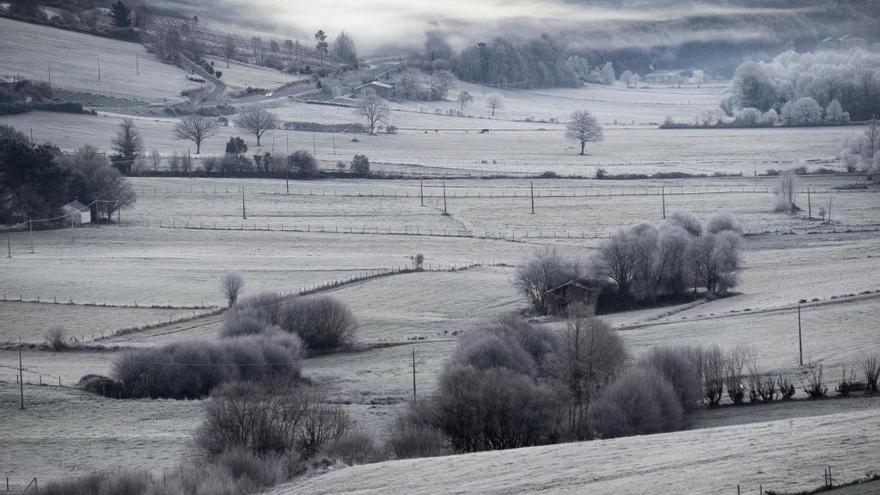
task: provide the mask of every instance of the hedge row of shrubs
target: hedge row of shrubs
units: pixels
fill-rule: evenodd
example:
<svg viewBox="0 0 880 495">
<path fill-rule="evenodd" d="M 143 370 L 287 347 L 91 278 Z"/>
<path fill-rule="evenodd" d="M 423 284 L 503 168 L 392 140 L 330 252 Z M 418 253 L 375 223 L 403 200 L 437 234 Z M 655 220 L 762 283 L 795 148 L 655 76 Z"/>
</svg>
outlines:
<svg viewBox="0 0 880 495">
<path fill-rule="evenodd" d="M 303 344 L 297 336 L 275 332 L 261 334 L 236 337 L 215 342 L 209 341 L 171 343 L 161 347 L 130 350 L 123 353 L 114 364 L 110 378 L 91 375 L 81 378 L 79 385 L 83 390 L 115 398 L 159 398 L 192 399 L 206 397 L 217 385 L 240 380 L 254 382 L 295 379 L 299 376 Z"/>
<path fill-rule="evenodd" d="M 17 102 L 15 103 L 0 103 L 0 115 L 13 115 L 26 113 L 32 111 L 42 111 L 81 114 L 90 114 L 95 115 L 96 111 L 91 111 L 83 108 L 82 104 L 71 102 L 39 102 L 27 103 Z"/>
</svg>

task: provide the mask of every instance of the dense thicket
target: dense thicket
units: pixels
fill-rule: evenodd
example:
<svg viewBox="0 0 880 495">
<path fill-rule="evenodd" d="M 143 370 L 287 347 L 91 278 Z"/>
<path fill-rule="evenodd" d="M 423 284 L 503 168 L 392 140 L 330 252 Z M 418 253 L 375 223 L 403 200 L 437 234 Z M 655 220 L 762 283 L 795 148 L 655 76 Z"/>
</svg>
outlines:
<svg viewBox="0 0 880 495">
<path fill-rule="evenodd" d="M 846 111 L 853 120 L 866 120 L 880 113 L 880 53 L 857 49 L 844 51 L 821 51 L 801 54 L 793 51 L 788 51 L 777 56 L 770 62 L 747 61 L 739 66 L 721 103 L 722 109 L 730 115 L 743 108 L 754 108 L 763 113 L 773 109 L 796 125 L 817 123 L 828 113 L 832 120 L 843 118 L 842 113 Z"/>
<path fill-rule="evenodd" d="M 190 399 L 208 396 L 213 388 L 221 384 L 234 381 L 253 381 L 290 380 L 299 376 L 302 346 L 297 336 L 278 333 L 268 333 L 260 335 L 230 338 L 215 342 L 179 342 L 160 347 L 126 351 L 114 362 L 112 377 L 118 382 L 122 397 L 137 397 Z"/>
</svg>

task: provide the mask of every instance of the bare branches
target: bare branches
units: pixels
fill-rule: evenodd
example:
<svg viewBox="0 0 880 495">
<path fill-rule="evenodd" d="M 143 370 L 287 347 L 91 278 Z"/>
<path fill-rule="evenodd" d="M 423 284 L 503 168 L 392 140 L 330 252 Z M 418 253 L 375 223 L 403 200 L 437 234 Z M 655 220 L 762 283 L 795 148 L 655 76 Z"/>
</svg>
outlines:
<svg viewBox="0 0 880 495">
<path fill-rule="evenodd" d="M 359 100 L 357 108 L 357 113 L 366 118 L 369 134 L 374 135 L 376 126 L 381 122 L 385 121 L 390 114 L 390 109 L 386 103 L 381 98 L 374 94 L 370 94 Z"/>
<path fill-rule="evenodd" d="M 603 131 L 601 126 L 595 117 L 586 109 L 581 111 L 577 111 L 571 114 L 570 121 L 567 127 L 566 138 L 579 142 L 581 147 L 580 151 L 580 155 L 585 155 L 585 145 L 590 142 L 601 142 L 604 138 Z"/>
<path fill-rule="evenodd" d="M 255 135 L 257 142 L 257 146 L 260 146 L 260 142 L 263 135 L 268 131 L 276 128 L 277 120 L 277 116 L 263 108 L 257 107 L 252 107 L 241 112 L 235 122 L 236 126 L 243 128 L 249 133 Z"/>
<path fill-rule="evenodd" d="M 229 307 L 232 307 L 235 303 L 240 293 L 244 286 L 244 280 L 238 273 L 228 273 L 222 277 L 220 283 L 221 291 L 228 302 Z"/>
<path fill-rule="evenodd" d="M 209 137 L 213 136 L 219 127 L 218 121 L 199 115 L 193 115 L 185 118 L 175 126 L 175 136 L 179 139 L 192 141 L 197 147 L 196 154 L 200 154 L 200 148 L 203 141 Z"/>
</svg>

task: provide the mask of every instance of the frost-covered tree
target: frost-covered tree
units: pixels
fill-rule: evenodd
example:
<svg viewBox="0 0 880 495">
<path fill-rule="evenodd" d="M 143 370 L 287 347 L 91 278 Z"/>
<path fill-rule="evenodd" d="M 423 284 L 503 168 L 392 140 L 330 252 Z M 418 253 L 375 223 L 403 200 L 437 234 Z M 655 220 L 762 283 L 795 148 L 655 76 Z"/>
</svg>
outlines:
<svg viewBox="0 0 880 495">
<path fill-rule="evenodd" d="M 822 107 L 811 97 L 804 97 L 794 101 L 789 101 L 781 109 L 782 118 L 785 125 L 793 126 L 814 125 L 821 123 L 823 111 Z"/>
<path fill-rule="evenodd" d="M 473 96 L 469 92 L 465 91 L 461 91 L 457 97 L 456 100 L 460 107 L 460 109 L 463 113 L 468 104 L 470 104 L 473 100 Z"/>
<path fill-rule="evenodd" d="M 625 70 L 624 72 L 620 74 L 620 78 L 619 76 L 620 81 L 624 82 L 627 88 L 631 88 L 632 86 L 633 76 L 634 76 L 633 72 L 629 70 Z"/>
<path fill-rule="evenodd" d="M 240 127 L 256 137 L 257 146 L 260 146 L 260 142 L 263 135 L 268 131 L 276 128 L 277 116 L 263 108 L 259 107 L 252 107 L 241 112 L 235 122 L 236 126 Z"/>
<path fill-rule="evenodd" d="M 220 285 L 221 292 L 226 299 L 230 308 L 234 306 L 244 286 L 244 280 L 239 274 L 230 272 L 226 274 L 221 278 Z"/>
<path fill-rule="evenodd" d="M 787 170 L 780 173 L 777 183 L 774 189 L 774 211 L 779 212 L 792 212 L 798 209 L 794 201 L 794 197 L 798 182 L 796 174 L 794 170 Z"/>
<path fill-rule="evenodd" d="M 203 141 L 209 137 L 215 134 L 219 126 L 218 122 L 213 119 L 199 115 L 193 115 L 185 118 L 175 126 L 175 135 L 178 139 L 191 141 L 197 146 L 196 155 L 200 154 L 200 148 Z"/>
<path fill-rule="evenodd" d="M 699 89 L 705 80 L 705 75 L 704 71 L 700 69 L 693 70 L 692 79 L 693 83 L 697 85 Z"/>
<path fill-rule="evenodd" d="M 615 71 L 612 62 L 606 62 L 599 71 L 598 76 L 600 83 L 606 85 L 613 85 L 615 81 Z"/>
<path fill-rule="evenodd" d="M 853 135 L 847 138 L 841 155 L 848 168 L 852 170 L 860 169 L 864 170 L 873 175 L 880 172 L 880 122 L 875 118 L 869 121 L 865 127 L 864 131 Z"/>
<path fill-rule="evenodd" d="M 344 31 L 342 31 L 337 37 L 333 46 L 333 53 L 335 58 L 339 61 L 347 65 L 353 66 L 357 65 L 357 54 L 354 39 Z"/>
<path fill-rule="evenodd" d="M 567 126 L 566 138 L 580 143 L 580 155 L 585 155 L 585 147 L 587 143 L 596 142 L 601 142 L 604 138 L 603 130 L 597 119 L 587 110 L 583 110 L 573 112 L 570 117 L 570 121 Z"/>
<path fill-rule="evenodd" d="M 367 128 L 370 135 L 375 135 L 375 129 L 379 122 L 383 122 L 390 114 L 390 109 L 383 99 L 374 94 L 369 94 L 359 100 L 356 111 L 359 115 L 365 118 L 367 122 Z"/>
<path fill-rule="evenodd" d="M 850 118 L 849 113 L 844 111 L 840 102 L 836 99 L 832 99 L 825 110 L 825 120 L 830 123 L 839 124 L 843 124 L 849 122 Z"/>
<path fill-rule="evenodd" d="M 486 98 L 486 105 L 491 111 L 491 115 L 495 117 L 495 111 L 503 106 L 504 99 L 500 94 L 496 93 L 490 93 Z"/>
</svg>

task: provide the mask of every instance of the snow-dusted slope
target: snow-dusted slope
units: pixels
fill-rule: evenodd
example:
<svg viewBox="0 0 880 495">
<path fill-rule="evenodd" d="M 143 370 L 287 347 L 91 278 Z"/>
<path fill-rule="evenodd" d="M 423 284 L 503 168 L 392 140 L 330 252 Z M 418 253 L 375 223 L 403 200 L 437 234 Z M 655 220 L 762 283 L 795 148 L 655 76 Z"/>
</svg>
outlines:
<svg viewBox="0 0 880 495">
<path fill-rule="evenodd" d="M 682 432 L 437 458 L 388 462 L 341 469 L 277 488 L 273 493 L 277 495 L 358 493 L 363 494 L 407 493 L 484 494 L 547 493 L 632 494 L 735 493 L 739 484 L 743 493 L 758 493 L 760 483 L 765 490 L 790 490 L 812 488 L 822 484 L 822 473 L 826 466 L 831 466 L 835 480 L 842 482 L 862 477 L 868 471 L 880 468 L 877 446 L 880 439 L 880 410 L 867 411 Z"/>
</svg>

